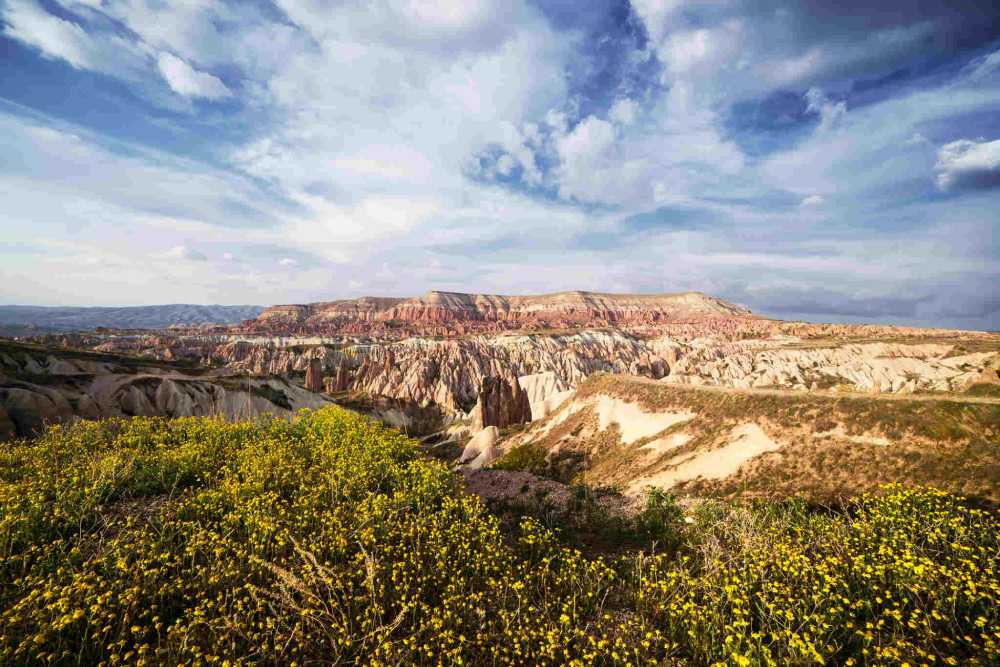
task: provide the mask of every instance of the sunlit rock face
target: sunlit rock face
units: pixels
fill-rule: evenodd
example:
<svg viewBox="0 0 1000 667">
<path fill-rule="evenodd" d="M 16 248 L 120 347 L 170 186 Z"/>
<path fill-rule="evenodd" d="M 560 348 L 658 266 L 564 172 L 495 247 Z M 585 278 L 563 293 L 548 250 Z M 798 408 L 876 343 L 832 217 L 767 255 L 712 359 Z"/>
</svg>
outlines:
<svg viewBox="0 0 1000 667">
<path fill-rule="evenodd" d="M 528 394 L 521 386 L 516 378 L 510 379 L 495 377 L 486 377 L 483 381 L 478 396 L 476 405 L 472 413 L 472 424 L 474 429 L 479 430 L 489 426 L 500 428 L 530 422 L 532 414 Z"/>
</svg>

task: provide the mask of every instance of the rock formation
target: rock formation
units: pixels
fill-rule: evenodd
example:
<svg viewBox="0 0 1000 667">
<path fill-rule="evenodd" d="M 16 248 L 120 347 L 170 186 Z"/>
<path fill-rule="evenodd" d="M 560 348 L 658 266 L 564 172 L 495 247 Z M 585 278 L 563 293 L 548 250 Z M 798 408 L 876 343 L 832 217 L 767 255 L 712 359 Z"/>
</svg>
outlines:
<svg viewBox="0 0 1000 667">
<path fill-rule="evenodd" d="M 321 328 L 339 325 L 346 331 L 358 331 L 350 323 L 423 323 L 456 325 L 460 334 L 469 331 L 497 331 L 526 326 L 621 326 L 717 318 L 753 318 L 747 309 L 698 292 L 671 294 L 608 294 L 577 291 L 542 295 L 510 296 L 431 291 L 422 297 L 407 299 L 365 297 L 360 299 L 301 305 L 281 305 L 268 308 L 258 318 L 258 322 L 268 326 L 278 325 Z"/>
<path fill-rule="evenodd" d="M 532 421 L 543 418 L 560 405 L 562 401 L 569 397 L 572 393 L 568 386 L 559 379 L 554 372 L 548 372 L 522 376 L 517 380 L 527 394 L 530 405 Z"/>
<path fill-rule="evenodd" d="M 393 396 L 423 404 L 434 403 L 454 412 L 469 412 L 475 404 L 484 379 L 491 376 L 513 378 L 545 372 L 554 374 L 559 390 L 570 388 L 595 372 L 628 373 L 635 361 L 657 355 L 646 342 L 633 336 L 614 331 L 583 331 L 566 335 L 519 335 L 481 336 L 442 340 L 410 339 L 396 343 L 369 346 L 366 350 L 354 375 L 352 389 L 374 395 Z"/>
<path fill-rule="evenodd" d="M 682 493 L 730 494 L 745 498 L 761 494 L 809 496 L 822 502 L 871 491 L 888 482 L 929 485 L 1000 503 L 1000 476 L 987 472 L 1000 469 L 1000 445 L 996 437 L 996 424 L 1000 423 L 1000 398 L 956 394 L 912 396 L 854 395 L 847 401 L 834 393 L 786 392 L 776 401 L 774 393 L 715 387 L 704 388 L 607 375 L 588 379 L 548 416 L 492 444 L 488 457 L 498 457 L 526 444 L 545 454 L 549 471 L 593 486 L 613 486 L 639 498 L 651 487 Z M 478 447 L 464 459 L 477 458 L 486 448 Z"/>
<path fill-rule="evenodd" d="M 306 372 L 305 381 L 306 389 L 315 392 L 323 391 L 322 361 L 318 359 L 311 358 Z"/>
<path fill-rule="evenodd" d="M 342 358 L 337 367 L 337 369 L 332 387 L 332 392 L 339 392 L 349 390 L 351 382 L 350 375 L 350 369 L 347 360 Z"/>
<path fill-rule="evenodd" d="M 804 390 L 811 388 L 840 388 L 853 391 L 910 393 L 917 391 L 962 391 L 975 380 L 997 355 L 993 351 L 956 354 L 954 344 L 926 343 L 911 345 L 895 343 L 873 343 L 802 347 L 798 339 L 779 338 L 728 343 L 702 341 L 687 347 L 682 358 L 675 363 L 666 381 L 683 384 L 701 384 L 748 388 L 772 387 Z"/>
<path fill-rule="evenodd" d="M 171 417 L 216 415 L 231 419 L 251 418 L 261 414 L 290 415 L 302 408 L 314 408 L 329 404 L 329 400 L 281 378 L 257 377 L 220 373 L 190 372 L 186 367 L 159 362 L 81 352 L 51 350 L 6 343 L 0 349 L 0 437 L 27 437 L 38 433 L 48 424 L 65 423 L 77 418 L 91 419 L 127 416 L 164 416 Z"/>
<path fill-rule="evenodd" d="M 501 453 L 495 446 L 500 436 L 498 426 L 486 426 L 470 438 L 461 455 L 460 459 L 467 468 L 477 470 L 487 466 L 499 457 Z"/>
<path fill-rule="evenodd" d="M 472 412 L 473 430 L 479 430 L 491 426 L 502 428 L 531 421 L 531 406 L 527 394 L 516 379 L 510 380 L 497 377 L 485 377 L 479 391 L 476 405 Z"/>
</svg>

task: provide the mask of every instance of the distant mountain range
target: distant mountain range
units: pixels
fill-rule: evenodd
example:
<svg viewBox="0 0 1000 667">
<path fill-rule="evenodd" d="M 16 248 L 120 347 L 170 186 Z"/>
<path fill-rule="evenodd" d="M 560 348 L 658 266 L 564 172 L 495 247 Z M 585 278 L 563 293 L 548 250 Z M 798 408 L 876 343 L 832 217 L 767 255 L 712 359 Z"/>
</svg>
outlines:
<svg viewBox="0 0 1000 667">
<path fill-rule="evenodd" d="M 36 330 L 65 331 L 94 329 L 99 327 L 155 329 L 168 327 L 172 325 L 231 324 L 258 317 L 264 311 L 264 307 L 242 305 L 234 306 L 179 304 L 126 307 L 50 307 L 9 305 L 0 307 L 0 331 L 8 334 Z"/>
</svg>

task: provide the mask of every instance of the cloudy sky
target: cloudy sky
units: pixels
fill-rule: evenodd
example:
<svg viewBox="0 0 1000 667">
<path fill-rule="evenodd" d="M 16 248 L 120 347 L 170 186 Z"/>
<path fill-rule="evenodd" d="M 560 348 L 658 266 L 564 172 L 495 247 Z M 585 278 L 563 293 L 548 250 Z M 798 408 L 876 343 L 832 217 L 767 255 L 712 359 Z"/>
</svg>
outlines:
<svg viewBox="0 0 1000 667">
<path fill-rule="evenodd" d="M 1000 4 L 988 1 L 732 0 L 686 3 L 675 0 L 329 0 L 0 0 L 0 303 L 97 305 L 302 302 L 365 295 L 414 295 L 430 289 L 526 294 L 572 289 L 644 292 L 698 289 L 779 317 L 1000 328 Z"/>
</svg>

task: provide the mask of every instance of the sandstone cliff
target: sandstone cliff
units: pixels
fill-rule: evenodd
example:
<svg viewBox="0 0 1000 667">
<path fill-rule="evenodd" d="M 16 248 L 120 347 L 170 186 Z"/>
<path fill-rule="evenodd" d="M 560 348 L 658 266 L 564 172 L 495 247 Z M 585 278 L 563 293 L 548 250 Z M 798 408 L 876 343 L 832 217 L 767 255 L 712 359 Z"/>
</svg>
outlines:
<svg viewBox="0 0 1000 667">
<path fill-rule="evenodd" d="M 658 372 L 667 372 L 666 364 L 641 340 L 616 331 L 585 331 L 568 335 L 510 335 L 441 340 L 411 339 L 396 343 L 372 346 L 367 349 L 355 374 L 350 388 L 374 395 L 392 396 L 423 404 L 434 403 L 452 411 L 469 412 L 475 404 L 484 379 L 492 376 L 515 377 L 551 371 L 562 389 L 574 386 L 594 372 L 626 373 L 647 369 L 651 377 L 659 377 Z"/>
<path fill-rule="evenodd" d="M 793 389 L 830 388 L 838 387 L 853 391 L 909 393 L 923 391 L 962 391 L 978 378 L 998 355 L 992 351 L 964 353 L 953 344 L 935 343 L 914 344 L 874 343 L 803 347 L 798 339 L 781 338 L 738 342 L 698 341 L 683 347 L 681 356 L 673 365 L 669 382 L 727 386 L 739 388 L 776 387 Z"/>
<path fill-rule="evenodd" d="M 274 306 L 265 310 L 257 319 L 263 323 L 309 324 L 320 325 L 337 322 L 361 321 L 365 322 L 380 321 L 457 323 L 501 322 L 516 325 L 544 323 L 553 326 L 561 326 L 585 324 L 589 326 L 633 325 L 712 318 L 750 317 L 748 309 L 696 292 L 673 294 L 607 294 L 575 291 L 543 295 L 513 296 L 474 294 L 432 291 L 422 297 L 403 299 L 365 297 L 361 299 L 312 304 Z"/>
<path fill-rule="evenodd" d="M 531 406 L 526 392 L 516 378 L 510 379 L 487 377 L 483 382 L 478 394 L 477 402 L 472 412 L 472 426 L 474 430 L 480 430 L 486 427 L 493 426 L 499 429 L 518 424 L 529 423 L 532 419 Z"/>
</svg>

